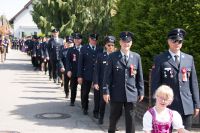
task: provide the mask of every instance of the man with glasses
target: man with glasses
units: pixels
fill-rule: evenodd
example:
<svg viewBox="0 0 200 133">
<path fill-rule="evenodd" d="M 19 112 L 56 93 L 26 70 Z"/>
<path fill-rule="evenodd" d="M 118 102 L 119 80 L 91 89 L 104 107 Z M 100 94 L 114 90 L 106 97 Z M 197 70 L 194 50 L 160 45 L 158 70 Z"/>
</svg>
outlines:
<svg viewBox="0 0 200 133">
<path fill-rule="evenodd" d="M 114 52 L 109 55 L 106 65 L 104 74 L 103 83 L 103 97 L 106 103 L 110 102 L 110 109 L 109 126 L 108 133 L 115 133 L 116 129 L 116 125 L 122 113 L 122 109 L 124 108 L 125 112 L 126 133 L 135 133 L 135 121 L 136 103 L 142 101 L 144 97 L 144 84 L 142 66 L 140 54 L 130 51 L 130 49 L 132 45 L 133 33 L 132 33 L 128 31 L 125 31 L 120 33 L 120 40 L 119 42 L 121 47 L 119 51 Z"/>
<path fill-rule="evenodd" d="M 98 119 L 98 113 L 99 115 L 99 124 L 103 124 L 103 120 L 105 111 L 105 107 L 106 103 L 103 99 L 103 91 L 102 86 L 103 82 L 104 72 L 106 65 L 109 54 L 111 54 L 115 49 L 115 37 L 113 36 L 106 36 L 104 40 L 105 42 L 105 52 L 98 55 L 97 56 L 96 62 L 95 65 L 93 80 L 94 88 L 94 113 L 95 111 Z"/>
<path fill-rule="evenodd" d="M 199 93 L 198 82 L 193 58 L 192 56 L 187 54 L 180 51 L 182 47 L 184 38 L 186 33 L 185 30 L 184 30 L 180 28 L 176 28 L 169 32 L 167 38 L 168 36 L 167 41 L 169 48 L 169 50 L 156 56 L 154 60 L 154 64 L 152 68 L 152 72 L 151 77 L 152 81 L 151 84 L 152 96 L 156 90 L 160 85 L 164 84 L 169 86 L 173 89 L 174 95 L 174 99 L 172 103 L 169 107 L 170 108 L 177 111 L 181 114 L 185 128 L 188 130 L 191 130 L 192 120 L 192 115 L 197 116 L 199 113 L 200 104 L 199 97 Z"/>
</svg>

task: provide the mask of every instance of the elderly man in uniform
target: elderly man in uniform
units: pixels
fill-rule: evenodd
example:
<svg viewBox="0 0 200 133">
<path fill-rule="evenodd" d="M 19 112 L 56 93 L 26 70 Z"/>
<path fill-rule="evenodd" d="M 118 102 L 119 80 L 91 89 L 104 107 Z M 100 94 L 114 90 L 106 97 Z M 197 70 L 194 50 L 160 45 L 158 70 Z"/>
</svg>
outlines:
<svg viewBox="0 0 200 133">
<path fill-rule="evenodd" d="M 59 82 L 59 78 L 61 77 L 58 77 L 59 69 L 58 71 L 59 67 L 59 52 L 61 48 L 61 46 L 65 45 L 62 43 L 64 42 L 62 38 L 59 38 L 59 31 L 57 29 L 53 29 L 52 32 L 53 37 L 49 40 L 48 45 L 48 49 L 50 58 L 50 62 L 52 70 L 53 75 L 54 83 Z"/>
<path fill-rule="evenodd" d="M 110 133 L 114 133 L 115 131 L 117 122 L 120 118 L 123 107 L 124 107 L 125 111 L 125 115 L 126 133 L 135 133 L 135 117 L 136 105 L 137 101 L 142 101 L 144 96 L 144 84 L 142 66 L 141 59 L 140 55 L 134 52 L 130 51 L 130 49 L 132 45 L 133 33 L 132 33 L 128 31 L 125 31 L 120 33 L 120 43 L 121 49 L 118 51 L 111 53 L 108 58 L 107 65 L 105 69 L 104 77 L 103 82 L 103 93 L 104 93 L 103 97 L 106 103 L 110 102 L 110 108 L 109 127 L 108 132 Z"/>
<path fill-rule="evenodd" d="M 88 114 L 89 93 L 92 85 L 93 77 L 93 73 L 96 59 L 97 55 L 98 54 L 103 52 L 103 48 L 97 45 L 98 35 L 99 34 L 93 33 L 89 35 L 89 44 L 83 46 L 80 51 L 78 63 L 78 74 L 77 72 L 78 79 L 78 83 L 81 84 L 81 102 L 84 116 Z M 97 112 L 93 112 L 95 117 L 96 117 Z"/>
<path fill-rule="evenodd" d="M 184 30 L 180 28 L 176 28 L 169 32 L 167 41 L 169 48 L 169 50 L 160 54 L 156 56 L 154 60 L 154 64 L 152 68 L 152 75 L 151 73 L 152 79 L 151 85 L 152 89 L 152 95 L 153 95 L 155 91 L 160 85 L 164 84 L 169 86 L 173 89 L 174 95 L 174 99 L 172 103 L 169 107 L 170 108 L 177 111 L 181 114 L 185 128 L 188 130 L 191 130 L 192 120 L 192 115 L 197 116 L 199 112 L 200 104 L 199 97 L 199 93 L 198 82 L 193 58 L 192 56 L 187 54 L 180 51 L 183 44 L 183 41 L 186 33 L 185 30 Z"/>
</svg>

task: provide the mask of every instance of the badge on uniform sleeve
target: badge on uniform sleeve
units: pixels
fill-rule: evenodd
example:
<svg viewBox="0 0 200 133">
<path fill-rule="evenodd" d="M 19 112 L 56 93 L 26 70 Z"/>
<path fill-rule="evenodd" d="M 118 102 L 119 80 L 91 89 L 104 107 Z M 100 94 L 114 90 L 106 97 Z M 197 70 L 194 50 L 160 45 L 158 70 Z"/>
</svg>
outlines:
<svg viewBox="0 0 200 133">
<path fill-rule="evenodd" d="M 184 67 L 183 66 L 181 70 L 182 76 L 182 81 L 187 81 L 187 69 Z"/>
<path fill-rule="evenodd" d="M 76 54 L 73 54 L 73 59 L 71 60 L 76 61 Z"/>
</svg>

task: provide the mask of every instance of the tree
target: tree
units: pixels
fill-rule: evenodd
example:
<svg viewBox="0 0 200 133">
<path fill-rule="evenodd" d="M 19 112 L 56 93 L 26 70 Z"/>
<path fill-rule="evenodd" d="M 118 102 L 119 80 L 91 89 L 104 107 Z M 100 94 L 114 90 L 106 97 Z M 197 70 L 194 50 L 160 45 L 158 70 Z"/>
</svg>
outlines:
<svg viewBox="0 0 200 133">
<path fill-rule="evenodd" d="M 51 28 L 55 27 L 60 29 L 62 37 L 63 36 L 70 34 L 75 31 L 86 35 L 89 32 L 98 32 L 102 34 L 104 34 L 108 32 L 109 28 L 111 15 L 110 10 L 111 12 L 112 2 L 115 0 L 89 0 L 91 1 L 85 0 L 33 0 L 33 11 L 32 13 L 34 22 L 35 22 L 42 31 L 42 32 L 47 33 Z"/>
<path fill-rule="evenodd" d="M 133 31 L 135 33 L 135 37 L 134 44 L 132 50 L 138 52 L 142 57 L 145 78 L 148 79 L 149 69 L 151 68 L 153 59 L 154 56 L 167 49 L 166 38 L 167 40 L 167 35 L 168 31 L 172 29 L 177 27 L 185 29 L 187 31 L 187 35 L 182 50 L 193 55 L 196 61 L 195 63 L 198 75 L 200 74 L 200 62 L 196 62 L 200 60 L 199 50 L 200 48 L 200 40 L 198 39 L 200 35 L 200 19 L 200 1 L 198 0 L 138 0 L 122 0 L 117 4 L 118 8 L 117 13 L 112 19 L 113 27 L 112 27 L 116 36 L 120 31 L 127 30 Z"/>
<path fill-rule="evenodd" d="M 43 32 L 46 34 L 52 30 L 50 29 L 56 28 L 60 29 L 61 35 L 64 34 L 71 34 L 72 32 L 72 28 L 73 22 L 75 18 L 69 11 L 71 10 L 70 1 L 71 0 L 64 0 L 66 1 L 58 0 L 33 0 L 33 10 L 32 14 L 34 22 L 35 22 L 42 31 Z"/>
<path fill-rule="evenodd" d="M 10 31 L 11 27 L 8 21 L 4 15 L 1 15 L 0 18 L 0 35 L 3 35 L 10 34 Z"/>
</svg>

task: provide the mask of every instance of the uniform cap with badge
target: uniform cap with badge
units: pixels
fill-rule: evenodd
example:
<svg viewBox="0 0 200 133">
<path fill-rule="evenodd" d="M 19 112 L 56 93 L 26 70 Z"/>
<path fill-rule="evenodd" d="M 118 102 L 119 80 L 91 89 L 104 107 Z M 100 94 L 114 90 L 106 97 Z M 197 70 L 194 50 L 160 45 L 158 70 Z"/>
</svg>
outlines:
<svg viewBox="0 0 200 133">
<path fill-rule="evenodd" d="M 178 28 L 176 28 L 174 29 L 169 32 L 167 37 L 169 38 L 167 39 L 178 40 L 183 40 L 186 34 L 186 31 L 184 29 Z"/>
<path fill-rule="evenodd" d="M 55 33 L 59 32 L 59 30 L 55 28 L 50 32 Z"/>
<path fill-rule="evenodd" d="M 66 42 L 73 43 L 73 37 L 71 36 L 66 36 Z"/>
<path fill-rule="evenodd" d="M 98 40 L 98 36 L 100 36 L 96 33 L 92 33 L 88 36 L 93 40 Z"/>
<path fill-rule="evenodd" d="M 126 41 L 124 42 L 128 42 L 132 41 L 134 34 L 132 32 L 128 31 L 124 31 L 122 32 L 121 32 L 119 36 L 121 40 Z"/>
<path fill-rule="evenodd" d="M 38 38 L 37 35 L 33 35 L 32 37 L 33 39 L 37 39 Z"/>
<path fill-rule="evenodd" d="M 116 38 L 113 36 L 106 36 L 104 40 L 106 44 L 107 43 L 113 43 L 114 45 Z"/>
<path fill-rule="evenodd" d="M 76 39 L 82 39 L 82 35 L 80 33 L 76 32 L 74 33 L 72 33 L 73 38 Z"/>
</svg>

